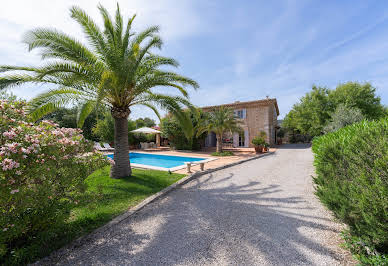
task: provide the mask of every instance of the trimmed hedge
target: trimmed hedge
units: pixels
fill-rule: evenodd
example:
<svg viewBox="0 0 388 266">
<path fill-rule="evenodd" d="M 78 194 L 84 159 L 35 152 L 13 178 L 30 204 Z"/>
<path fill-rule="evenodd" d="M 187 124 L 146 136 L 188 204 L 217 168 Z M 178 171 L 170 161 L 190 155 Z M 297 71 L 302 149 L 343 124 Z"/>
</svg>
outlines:
<svg viewBox="0 0 388 266">
<path fill-rule="evenodd" d="M 334 212 L 335 216 L 348 225 L 350 236 L 362 249 L 357 256 L 362 262 L 369 263 L 368 259 L 377 256 L 383 259 L 378 263 L 388 263 L 387 257 L 388 243 L 388 117 L 378 121 L 365 121 L 351 125 L 329 134 L 314 139 L 312 149 L 315 155 L 314 163 L 316 170 L 314 181 L 316 185 L 316 194 L 327 207 Z"/>
</svg>

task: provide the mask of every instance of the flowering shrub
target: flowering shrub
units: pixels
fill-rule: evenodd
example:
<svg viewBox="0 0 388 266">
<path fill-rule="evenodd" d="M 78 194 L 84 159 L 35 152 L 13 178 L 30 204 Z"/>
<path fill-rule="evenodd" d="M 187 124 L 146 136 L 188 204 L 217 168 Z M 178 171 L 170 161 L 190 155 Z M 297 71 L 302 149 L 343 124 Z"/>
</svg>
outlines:
<svg viewBox="0 0 388 266">
<path fill-rule="evenodd" d="M 45 229 L 56 223 L 64 222 L 70 212 L 71 207 L 78 203 L 77 198 L 84 190 L 84 181 L 91 172 L 107 164 L 107 160 L 102 155 L 92 152 L 92 144 L 83 138 L 79 129 L 60 128 L 55 124 L 49 121 L 43 121 L 37 124 L 28 122 L 28 117 L 23 110 L 25 102 L 8 102 L 0 99 L 0 227 L 0 263 L 2 257 L 12 252 L 21 245 L 26 239 L 32 237 L 37 232 Z"/>
</svg>

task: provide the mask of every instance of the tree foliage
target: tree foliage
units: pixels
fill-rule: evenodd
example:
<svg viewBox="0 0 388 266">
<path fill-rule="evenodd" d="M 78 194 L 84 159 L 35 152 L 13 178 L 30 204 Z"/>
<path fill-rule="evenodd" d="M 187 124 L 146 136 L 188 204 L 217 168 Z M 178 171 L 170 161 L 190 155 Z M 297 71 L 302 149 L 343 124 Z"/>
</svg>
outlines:
<svg viewBox="0 0 388 266">
<path fill-rule="evenodd" d="M 201 126 L 204 124 L 207 116 L 202 110 L 193 107 L 193 108 L 188 109 L 181 113 L 170 114 L 161 120 L 161 125 L 162 136 L 166 138 L 170 141 L 170 145 L 177 149 L 196 150 L 200 148 L 201 141 L 205 138 L 205 133 L 202 131 L 200 131 Z"/>
<path fill-rule="evenodd" d="M 112 143 L 114 140 L 114 120 L 110 112 L 106 112 L 103 117 L 104 118 L 99 119 L 95 125 L 92 130 L 93 134 L 98 140 L 98 141 L 103 142 Z M 137 128 L 136 126 L 136 122 L 132 120 L 128 120 L 128 141 L 130 145 L 133 145 L 140 142 L 138 140 L 139 138 L 132 133 L 129 132 Z"/>
<path fill-rule="evenodd" d="M 363 84 L 354 82 L 348 82 L 337 86 L 336 89 L 332 90 L 325 88 L 313 86 L 312 91 L 308 92 L 305 96 L 301 98 L 299 103 L 295 104 L 285 118 L 283 125 L 291 131 L 312 137 L 321 135 L 325 132 L 325 128 L 333 119 L 336 109 L 341 105 L 347 108 L 359 109 L 363 117 L 370 119 L 378 119 L 386 115 L 386 109 L 380 102 L 380 97 L 376 96 L 375 91 L 376 89 L 368 83 Z"/>
<path fill-rule="evenodd" d="M 329 100 L 333 106 L 337 107 L 341 104 L 347 107 L 352 108 L 356 108 L 360 109 L 363 116 L 367 119 L 371 120 L 378 119 L 382 117 L 387 114 L 384 107 L 381 103 L 381 98 L 378 96 L 376 96 L 376 89 L 369 83 L 365 83 L 363 84 L 355 82 L 350 82 L 341 84 L 334 90 L 329 91 Z"/>
<path fill-rule="evenodd" d="M 356 108 L 348 107 L 343 104 L 340 104 L 336 109 L 332 115 L 331 118 L 330 122 L 325 126 L 324 131 L 326 133 L 335 131 L 343 127 L 362 121 L 364 117 L 360 109 Z"/>
<path fill-rule="evenodd" d="M 144 117 L 146 118 L 139 118 L 135 120 L 136 126 L 136 128 L 147 127 L 151 127 L 149 128 L 156 126 L 155 120 L 152 119 L 148 117 Z"/>
</svg>

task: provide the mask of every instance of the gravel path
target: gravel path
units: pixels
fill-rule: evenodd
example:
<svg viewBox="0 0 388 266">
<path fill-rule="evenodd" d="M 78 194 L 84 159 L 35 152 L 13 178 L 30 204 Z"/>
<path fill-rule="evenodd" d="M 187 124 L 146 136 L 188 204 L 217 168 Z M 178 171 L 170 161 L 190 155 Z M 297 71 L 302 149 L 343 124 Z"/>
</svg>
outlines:
<svg viewBox="0 0 388 266">
<path fill-rule="evenodd" d="M 132 217 L 113 227 L 103 235 L 97 236 L 89 243 L 76 248 L 67 258 L 61 258 L 60 265 L 161 265 L 333 265 L 352 264 L 348 253 L 339 248 L 339 232 L 342 226 L 332 221 L 331 217 L 314 196 L 311 176 L 313 172 L 311 148 L 301 145 L 289 145 L 268 156 L 203 176 L 170 193 L 167 197 L 150 204 Z"/>
</svg>

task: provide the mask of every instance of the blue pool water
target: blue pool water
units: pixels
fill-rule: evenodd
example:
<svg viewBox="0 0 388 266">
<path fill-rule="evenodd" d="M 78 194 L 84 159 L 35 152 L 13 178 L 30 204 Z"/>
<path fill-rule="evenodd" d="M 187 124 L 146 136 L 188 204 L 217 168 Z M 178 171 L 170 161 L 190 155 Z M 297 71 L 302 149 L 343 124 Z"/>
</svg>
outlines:
<svg viewBox="0 0 388 266">
<path fill-rule="evenodd" d="M 160 167 L 167 168 L 171 168 L 184 165 L 185 162 L 195 162 L 204 160 L 207 158 L 196 158 L 192 157 L 174 156 L 166 155 L 152 154 L 136 153 L 130 152 L 132 153 L 129 153 L 131 163 Z M 113 154 L 109 155 L 107 155 L 108 157 L 113 158 Z"/>
</svg>

